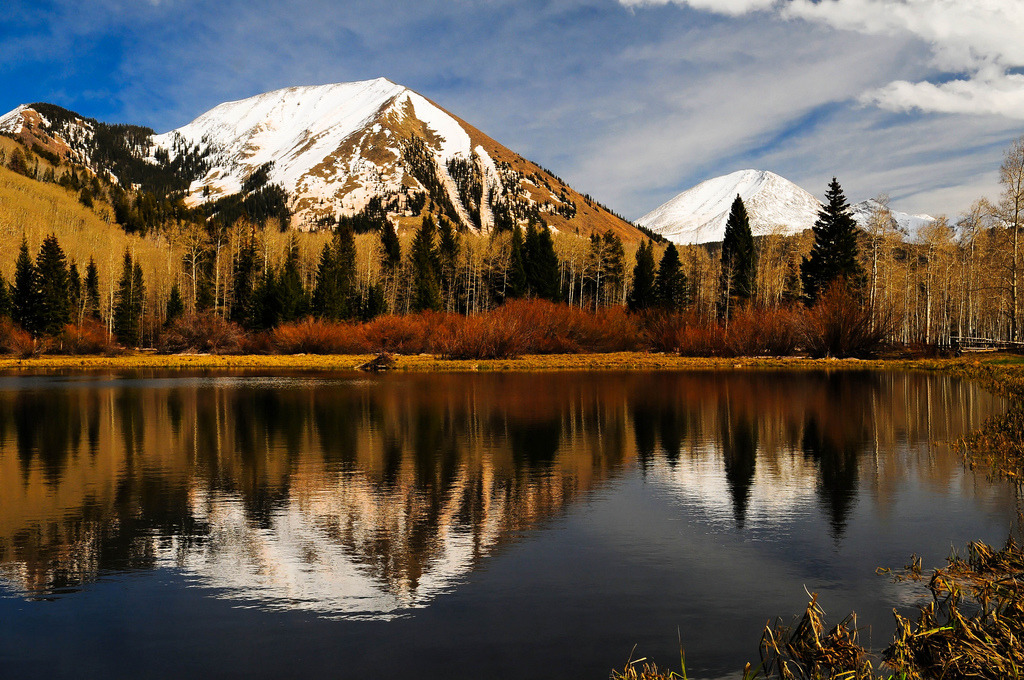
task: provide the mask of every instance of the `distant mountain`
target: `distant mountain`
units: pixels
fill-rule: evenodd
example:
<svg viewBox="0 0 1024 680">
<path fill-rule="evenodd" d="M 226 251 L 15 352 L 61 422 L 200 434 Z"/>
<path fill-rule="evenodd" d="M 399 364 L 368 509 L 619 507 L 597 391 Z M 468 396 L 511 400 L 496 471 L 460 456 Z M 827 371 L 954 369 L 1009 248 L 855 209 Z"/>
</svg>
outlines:
<svg viewBox="0 0 1024 680">
<path fill-rule="evenodd" d="M 914 215 L 890 209 L 890 215 L 897 230 L 903 234 L 904 238 L 912 240 L 917 237 L 921 229 L 935 221 L 934 217 L 924 214 Z M 882 206 L 876 199 L 869 199 L 851 206 L 853 217 L 862 228 L 866 227 L 873 212 Z"/>
<path fill-rule="evenodd" d="M 484 231 L 540 218 L 556 229 L 586 234 L 611 230 L 628 239 L 641 239 L 641 231 L 539 166 L 519 156 L 412 90 L 382 78 L 368 81 L 284 89 L 217 106 L 181 128 L 158 135 L 146 127 L 107 125 L 49 104 L 28 104 L 0 117 L 0 132 L 23 140 L 28 146 L 108 172 L 124 185 L 159 186 L 184 192 L 191 206 L 269 183 L 279 185 L 287 192 L 293 227 L 310 227 L 331 216 L 355 214 L 373 205 L 395 216 L 415 214 L 425 202 L 467 228 Z"/>
<path fill-rule="evenodd" d="M 821 204 L 814 196 L 795 184 L 771 172 L 752 170 L 743 170 L 705 181 L 682 193 L 638 220 L 639 224 L 679 244 L 695 244 L 723 241 L 726 222 L 734 199 L 738 195 L 743 199 L 750 219 L 752 233 L 756 236 L 774 232 L 791 235 L 812 227 Z"/>
<path fill-rule="evenodd" d="M 752 233 L 757 236 L 773 233 L 792 235 L 812 228 L 822 204 L 817 198 L 797 185 L 769 171 L 743 170 L 705 181 L 682 193 L 638 220 L 639 224 L 679 244 L 715 243 L 724 240 L 725 227 L 732 204 L 737 194 L 743 199 L 749 215 Z M 897 229 L 908 239 L 915 238 L 920 229 L 935 220 L 929 215 L 913 215 L 889 209 Z M 872 213 L 881 205 L 874 198 L 850 206 L 852 215 L 861 228 L 866 226 Z"/>
</svg>

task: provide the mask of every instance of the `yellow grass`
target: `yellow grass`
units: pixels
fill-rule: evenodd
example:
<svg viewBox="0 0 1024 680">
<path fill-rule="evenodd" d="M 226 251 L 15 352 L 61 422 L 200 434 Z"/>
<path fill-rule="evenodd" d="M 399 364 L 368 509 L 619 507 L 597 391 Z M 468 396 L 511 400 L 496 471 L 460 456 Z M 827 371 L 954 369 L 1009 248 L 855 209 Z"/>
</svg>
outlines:
<svg viewBox="0 0 1024 680">
<path fill-rule="evenodd" d="M 396 355 L 395 371 L 471 372 L 476 371 L 523 372 L 542 371 L 620 371 L 624 370 L 655 371 L 782 369 L 831 370 L 882 370 L 895 369 L 952 371 L 970 374 L 972 366 L 988 366 L 1001 360 L 993 357 L 981 361 L 969 358 L 963 359 L 898 360 L 812 359 L 795 357 L 713 358 L 697 358 L 655 353 L 623 352 L 602 354 L 528 355 L 518 359 L 490 360 L 441 360 L 432 355 Z M 371 359 L 370 355 L 177 355 L 132 354 L 120 356 L 43 356 L 24 359 L 0 356 L 0 371 L 31 369 L 184 369 L 329 370 L 352 370 Z M 1024 364 L 1018 364 L 1023 373 Z"/>
</svg>

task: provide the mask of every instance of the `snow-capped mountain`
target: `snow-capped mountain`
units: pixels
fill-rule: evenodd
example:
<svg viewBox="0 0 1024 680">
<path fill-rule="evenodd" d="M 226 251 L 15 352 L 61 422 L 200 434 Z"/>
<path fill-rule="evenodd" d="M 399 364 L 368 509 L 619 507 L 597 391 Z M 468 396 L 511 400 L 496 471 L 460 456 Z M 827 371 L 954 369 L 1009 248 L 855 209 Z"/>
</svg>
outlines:
<svg viewBox="0 0 1024 680">
<path fill-rule="evenodd" d="M 771 172 L 754 170 L 742 170 L 703 182 L 677 196 L 639 219 L 637 223 L 679 244 L 694 244 L 716 242 L 724 240 L 725 227 L 732 204 L 738 194 L 743 200 L 749 216 L 752 233 L 756 236 L 772 233 L 791 235 L 812 227 L 821 204 L 814 196 L 795 184 Z"/>
<path fill-rule="evenodd" d="M 412 213 L 428 198 L 443 212 L 468 228 L 484 230 L 536 217 L 554 227 L 584 233 L 612 231 L 629 240 L 642 237 L 637 229 L 537 165 L 516 154 L 412 90 L 381 78 L 367 81 L 284 89 L 219 105 L 180 128 L 157 136 L 149 129 L 131 126 L 116 142 L 119 159 L 126 151 L 155 168 L 172 168 L 188 203 L 194 205 L 238 192 L 257 179 L 279 185 L 288 193 L 293 227 L 309 227 L 324 217 L 356 214 L 377 198 L 394 217 Z M 97 144 L 107 143 L 114 128 L 48 104 L 24 105 L 0 118 L 0 132 L 20 138 L 28 145 L 86 165 L 113 154 L 97 151 Z M 138 183 L 146 168 L 128 173 L 121 167 L 97 167 L 125 183 Z"/>
<path fill-rule="evenodd" d="M 912 240 L 916 238 L 920 231 L 926 226 L 935 222 L 935 218 L 926 214 L 919 214 L 915 215 L 889 209 L 889 213 L 895 229 L 901 233 L 903 237 Z M 867 228 L 873 215 L 882 205 L 875 199 L 869 199 L 851 206 L 851 211 L 856 222 L 863 228 Z"/>
<path fill-rule="evenodd" d="M 639 224 L 679 244 L 715 243 L 724 240 L 725 227 L 734 199 L 738 195 L 743 199 L 750 221 L 752 233 L 757 236 L 773 233 L 792 235 L 812 228 L 822 204 L 810 193 L 786 179 L 768 171 L 744 170 L 708 180 L 682 193 L 638 220 Z M 915 239 L 922 228 L 934 222 L 935 218 L 925 214 L 914 215 L 889 209 L 894 228 L 909 240 Z M 866 228 L 873 214 L 881 205 L 876 199 L 867 199 L 851 206 L 851 213 L 858 226 Z"/>
</svg>

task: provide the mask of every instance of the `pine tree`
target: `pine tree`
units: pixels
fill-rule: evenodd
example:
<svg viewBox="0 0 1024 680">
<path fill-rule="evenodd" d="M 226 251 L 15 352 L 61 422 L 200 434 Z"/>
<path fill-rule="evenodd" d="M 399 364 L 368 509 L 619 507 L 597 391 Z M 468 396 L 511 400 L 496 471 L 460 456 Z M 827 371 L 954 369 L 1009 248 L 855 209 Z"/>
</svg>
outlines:
<svg viewBox="0 0 1024 680">
<path fill-rule="evenodd" d="M 675 245 L 670 243 L 661 259 L 655 283 L 658 305 L 662 307 L 673 311 L 682 309 L 688 304 L 688 283 Z"/>
<path fill-rule="evenodd" d="M 857 227 L 838 181 L 833 177 L 826 193 L 826 200 L 813 227 L 814 241 L 809 258 L 803 258 L 801 269 L 801 279 L 805 297 L 812 305 L 819 296 L 833 281 L 843 280 L 855 290 L 863 290 L 866 282 L 866 275 L 858 260 Z"/>
<path fill-rule="evenodd" d="M 25 330 L 34 335 L 39 332 L 38 278 L 36 268 L 29 253 L 27 240 L 24 235 L 15 267 L 15 274 L 12 295 L 12 319 Z"/>
<path fill-rule="evenodd" d="M 99 287 L 98 269 L 94 260 L 91 258 L 86 270 L 85 285 L 85 316 L 97 320 L 101 319 L 101 303 Z"/>
<path fill-rule="evenodd" d="M 140 342 L 139 319 L 135 314 L 137 307 L 133 259 L 130 251 L 126 249 L 124 254 L 122 271 L 114 301 L 114 306 L 112 311 L 113 331 L 119 342 L 129 347 L 138 346 Z"/>
<path fill-rule="evenodd" d="M 282 322 L 291 322 L 303 317 L 308 312 L 309 304 L 301 279 L 299 246 L 293 233 L 289 240 L 285 262 L 277 279 L 276 289 L 278 320 Z"/>
<path fill-rule="evenodd" d="M 527 292 L 527 283 L 524 256 L 524 242 L 522 230 L 517 223 L 513 228 L 510 243 L 509 257 L 504 286 L 504 299 L 522 298 Z"/>
<path fill-rule="evenodd" d="M 333 249 L 335 264 L 335 274 L 337 281 L 337 301 L 332 319 L 351 319 L 356 315 L 358 303 L 356 283 L 356 251 L 354 234 L 350 225 L 344 224 L 338 226 L 334 234 L 334 245 Z"/>
<path fill-rule="evenodd" d="M 388 220 L 381 227 L 380 236 L 382 249 L 383 253 L 382 258 L 382 265 L 391 272 L 401 263 L 401 245 L 393 224 Z"/>
<path fill-rule="evenodd" d="M 182 316 L 184 312 L 184 303 L 176 280 L 172 285 L 165 308 L 165 324 L 168 325 L 178 318 Z"/>
<path fill-rule="evenodd" d="M 653 245 L 649 240 L 641 243 L 636 255 L 636 263 L 633 270 L 633 279 L 632 286 L 627 297 L 627 306 L 630 311 L 637 311 L 647 309 L 655 305 L 657 298 L 657 293 L 655 285 L 655 278 L 656 274 L 653 251 Z"/>
<path fill-rule="evenodd" d="M 461 239 L 452 225 L 446 218 L 442 217 L 439 221 L 438 234 L 439 232 L 438 253 L 441 292 L 444 310 L 451 312 L 458 310 L 461 296 L 458 287 L 458 262 L 461 249 Z"/>
<path fill-rule="evenodd" d="M 613 305 L 623 303 L 623 287 L 625 276 L 625 253 L 621 239 L 611 231 L 607 231 L 602 237 L 604 256 L 604 276 L 603 283 L 605 304 Z"/>
<path fill-rule="evenodd" d="M 748 302 L 754 293 L 756 274 L 756 252 L 746 209 L 741 197 L 737 195 L 733 203 L 727 221 L 721 256 L 721 270 L 719 287 L 720 313 L 727 316 L 734 305 Z"/>
<path fill-rule="evenodd" d="M 143 326 L 145 307 L 145 289 L 143 277 L 143 271 L 139 262 L 135 261 L 133 266 L 132 275 L 132 299 L 131 312 L 135 327 L 137 344 L 141 344 L 144 339 L 144 324 Z"/>
<path fill-rule="evenodd" d="M 559 262 L 549 228 L 543 223 L 539 229 L 531 222 L 528 228 L 525 241 L 526 269 L 527 284 L 530 294 L 538 298 L 556 302 L 561 298 Z"/>
<path fill-rule="evenodd" d="M 49 335 L 56 335 L 71 321 L 70 278 L 65 255 L 55 235 L 51 234 L 43 240 L 36 259 L 37 292 L 37 331 Z"/>
<path fill-rule="evenodd" d="M 439 271 L 439 262 L 434 243 L 434 238 L 436 227 L 432 217 L 428 214 L 423 217 L 421 225 L 414 238 L 410 254 L 413 284 L 411 306 L 414 311 L 435 310 L 441 309 Z"/>
<path fill-rule="evenodd" d="M 76 323 L 80 323 L 82 317 L 84 300 L 82 296 L 83 292 L 82 281 L 76 263 L 72 262 L 69 266 L 69 297 L 72 321 Z"/>
<path fill-rule="evenodd" d="M 255 235 L 251 232 L 240 247 L 232 272 L 232 293 L 231 320 L 248 329 L 258 328 L 262 320 L 262 310 L 257 308 L 256 291 L 260 278 L 260 259 L 257 250 Z M 171 319 L 169 299 L 168 304 L 168 320 Z M 178 290 L 176 281 L 171 291 Z"/>
</svg>

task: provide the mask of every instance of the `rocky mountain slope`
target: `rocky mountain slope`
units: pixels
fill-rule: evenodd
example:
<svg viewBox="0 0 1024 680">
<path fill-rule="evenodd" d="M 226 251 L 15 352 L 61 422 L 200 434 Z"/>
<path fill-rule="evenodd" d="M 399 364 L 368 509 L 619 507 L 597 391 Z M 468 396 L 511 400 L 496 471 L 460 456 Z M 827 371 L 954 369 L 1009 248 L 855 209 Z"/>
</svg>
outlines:
<svg viewBox="0 0 1024 680">
<path fill-rule="evenodd" d="M 369 81 L 284 89 L 217 106 L 181 128 L 159 135 L 144 127 L 107 125 L 49 104 L 24 105 L 0 118 L 0 132 L 19 139 L 32 149 L 84 164 L 111 175 L 124 186 L 160 186 L 185 193 L 188 204 L 196 205 L 267 183 L 278 184 L 287 192 L 293 227 L 308 228 L 334 216 L 356 214 L 372 206 L 396 217 L 417 214 L 424 204 L 469 229 L 488 231 L 540 219 L 557 229 L 585 234 L 610 230 L 627 239 L 641 239 L 642 232 L 588 197 L 580 194 L 554 175 L 508 149 L 412 90 L 382 78 Z"/>
</svg>

